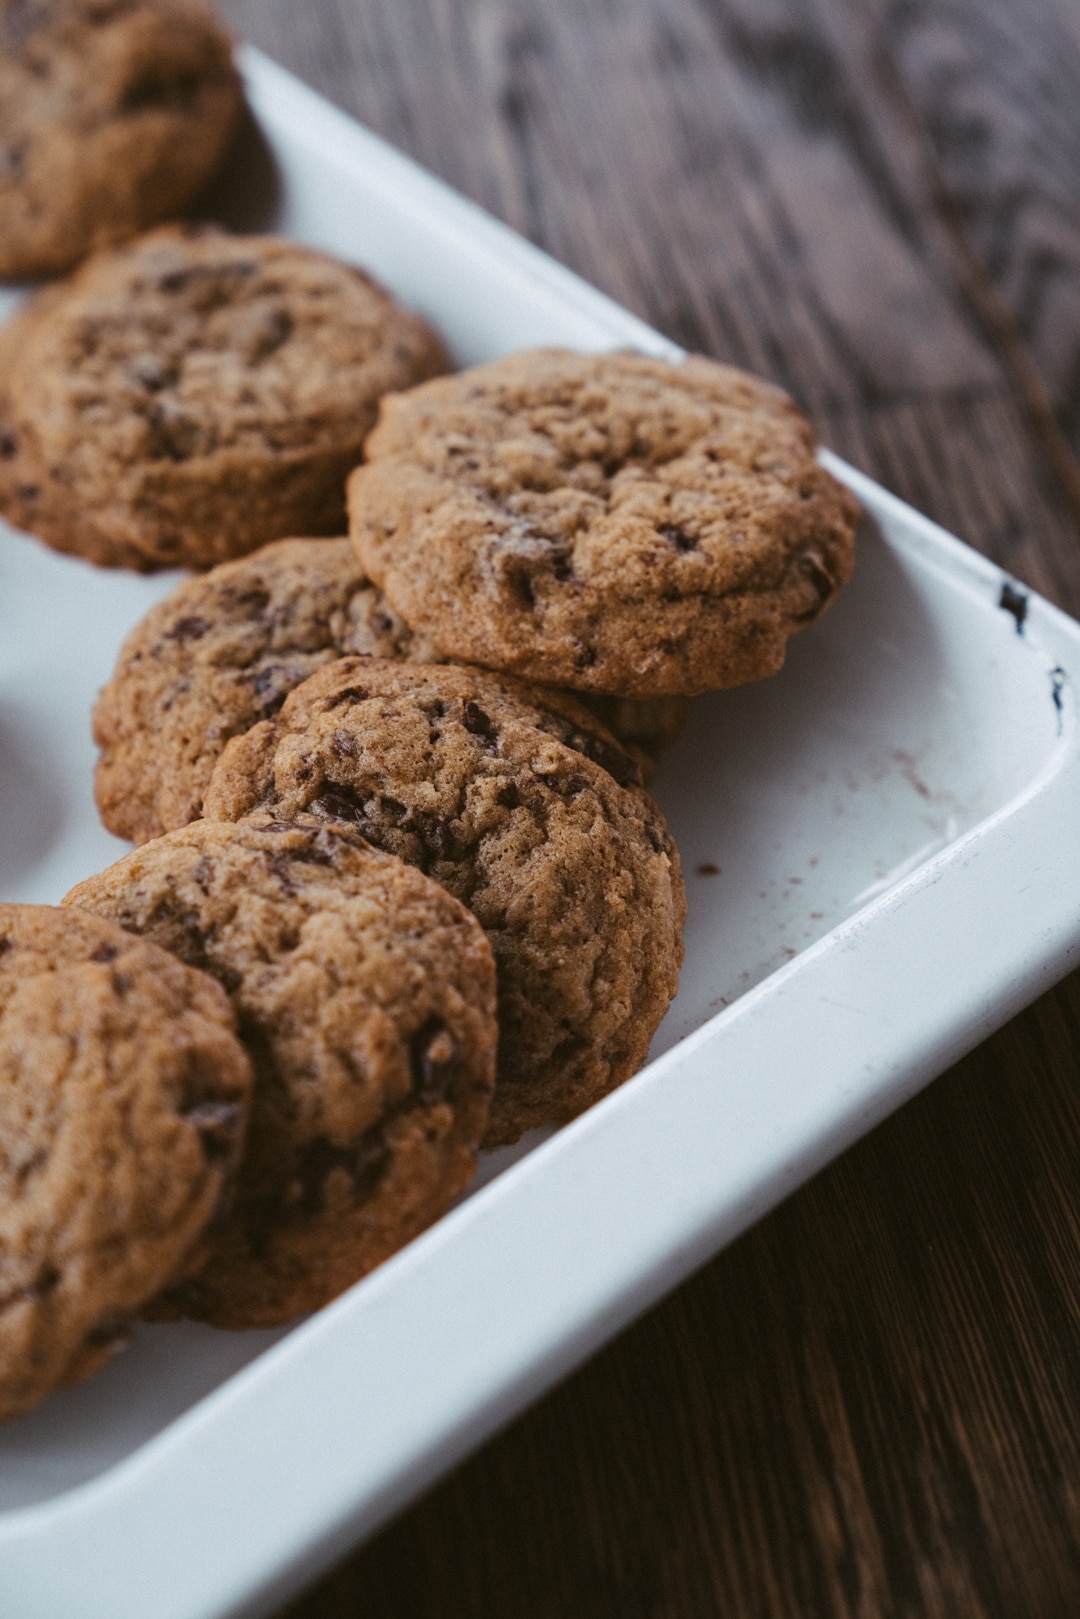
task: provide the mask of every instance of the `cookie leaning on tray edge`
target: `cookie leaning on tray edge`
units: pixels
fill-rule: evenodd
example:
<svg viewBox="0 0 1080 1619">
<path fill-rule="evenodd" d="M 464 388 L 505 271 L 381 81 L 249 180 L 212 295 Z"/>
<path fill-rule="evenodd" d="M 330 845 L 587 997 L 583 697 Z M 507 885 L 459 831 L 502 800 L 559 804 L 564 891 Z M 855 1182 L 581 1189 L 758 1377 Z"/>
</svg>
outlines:
<svg viewBox="0 0 1080 1619">
<path fill-rule="evenodd" d="M 445 654 L 552 685 L 625 698 L 689 695 L 755 680 L 780 669 L 789 637 L 818 617 L 851 575 L 857 502 L 816 460 L 813 428 L 787 394 L 741 371 L 695 355 L 678 364 L 625 351 L 598 355 L 550 349 L 518 353 L 455 375 L 438 378 L 384 399 L 362 463 L 349 477 L 350 532 L 367 573 L 407 622 Z"/>
</svg>

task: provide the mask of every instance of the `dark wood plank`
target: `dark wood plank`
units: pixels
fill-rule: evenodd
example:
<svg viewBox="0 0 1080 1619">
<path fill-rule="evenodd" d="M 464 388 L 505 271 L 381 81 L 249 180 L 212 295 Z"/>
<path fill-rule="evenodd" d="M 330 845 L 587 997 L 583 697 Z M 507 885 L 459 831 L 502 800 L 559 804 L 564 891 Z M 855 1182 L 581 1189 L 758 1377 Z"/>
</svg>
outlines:
<svg viewBox="0 0 1080 1619">
<path fill-rule="evenodd" d="M 955 199 L 973 247 L 1010 313 L 1042 376 L 1074 450 L 1080 450 L 1080 122 L 1075 113 L 1080 81 L 1080 10 L 1062 0 L 951 0 L 945 5 L 916 0 L 874 0 L 907 89 L 924 120 L 946 185 Z"/>
<path fill-rule="evenodd" d="M 358 116 L 680 341 L 760 371 L 791 387 L 838 451 L 1074 611 L 1080 608 L 1080 557 L 1067 471 L 1037 409 L 1040 388 L 1062 433 L 1074 435 L 1080 246 L 1074 233 L 1080 25 L 1073 0 L 629 0 L 222 0 L 232 25 Z M 1080 1197 L 1076 1194 L 1080 977 L 1073 977 L 843 1158 L 289 1610 L 293 1619 L 377 1613 L 389 1619 L 703 1618 L 715 1615 L 1064 1615 L 1080 1611 Z"/>
</svg>

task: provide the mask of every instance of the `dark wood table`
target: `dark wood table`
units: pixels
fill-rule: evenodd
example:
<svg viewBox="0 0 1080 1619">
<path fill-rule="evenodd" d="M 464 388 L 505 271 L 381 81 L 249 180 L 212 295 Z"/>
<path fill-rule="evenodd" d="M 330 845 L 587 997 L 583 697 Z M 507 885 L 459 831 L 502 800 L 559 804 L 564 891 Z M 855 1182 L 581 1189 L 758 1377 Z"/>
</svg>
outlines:
<svg viewBox="0 0 1080 1619">
<path fill-rule="evenodd" d="M 222 0 L 232 25 L 338 103 L 683 344 L 756 370 L 790 388 L 833 448 L 1067 609 L 1080 612 L 1080 11 L 1073 0 L 311 0 Z M 291 1619 L 702 1619 L 706 1616 L 1074 1616 L 1080 1607 L 1080 976 L 1073 975 L 834 1164 L 291 1607 Z"/>
</svg>

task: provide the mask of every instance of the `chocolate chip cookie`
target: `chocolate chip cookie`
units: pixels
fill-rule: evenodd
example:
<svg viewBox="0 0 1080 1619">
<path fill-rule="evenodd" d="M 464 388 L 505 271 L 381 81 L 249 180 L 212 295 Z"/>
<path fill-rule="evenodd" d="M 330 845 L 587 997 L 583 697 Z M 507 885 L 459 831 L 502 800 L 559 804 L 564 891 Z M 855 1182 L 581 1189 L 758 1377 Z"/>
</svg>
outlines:
<svg viewBox="0 0 1080 1619">
<path fill-rule="evenodd" d="M 150 570 L 167 566 L 207 567 L 285 535 L 340 533 L 344 525 L 344 477 L 360 458 L 382 394 L 432 375 L 448 364 L 440 341 L 425 321 L 403 309 L 364 273 L 304 246 L 272 237 L 236 237 L 212 227 L 169 226 L 88 260 L 74 276 L 37 296 L 0 331 L 0 512 L 55 547 L 103 564 Z"/>
<path fill-rule="evenodd" d="M 42 906 L 0 904 L 0 1420 L 28 1411 L 55 1388 L 90 1375 L 120 1345 L 132 1316 L 167 1283 L 197 1261 L 206 1228 L 224 1211 L 239 1161 L 251 1087 L 251 1065 L 236 1035 L 232 1009 L 218 984 L 107 920 Z"/>
<path fill-rule="evenodd" d="M 636 765 L 590 713 L 570 698 L 471 668 L 352 658 L 327 665 L 294 690 L 277 716 L 230 741 L 215 769 L 203 806 L 208 819 L 233 820 L 258 809 L 287 820 L 304 813 L 356 828 L 365 838 L 427 872 L 471 909 L 488 934 L 497 962 L 500 1028 L 498 1081 L 485 1145 L 511 1142 L 532 1125 L 566 1121 L 637 1070 L 677 985 L 686 904 L 677 853 L 660 812 L 638 784 Z"/>
<path fill-rule="evenodd" d="M 242 93 L 228 35 L 204 0 L 0 0 L 0 278 L 26 278 L 64 272 L 89 253 L 181 212 L 218 166 L 241 109 Z"/>
<path fill-rule="evenodd" d="M 95 738 L 101 751 L 96 776 L 97 803 L 106 827 L 139 844 L 198 818 L 213 767 L 229 739 L 276 712 L 287 694 L 318 668 L 346 653 L 423 658 L 424 650 L 366 577 L 349 542 L 342 539 L 286 539 L 185 582 L 147 614 L 125 642 L 114 677 L 101 694 L 94 713 Z"/>
<path fill-rule="evenodd" d="M 591 355 L 545 350 L 524 352 L 388 398 L 366 448 L 367 462 L 349 480 L 350 531 L 366 569 L 409 623 L 448 655 L 562 687 L 636 698 L 694 693 L 753 680 L 780 668 L 790 635 L 819 616 L 852 570 L 856 502 L 815 460 L 812 428 L 785 393 L 732 368 L 697 356 L 678 365 L 630 353 Z"/>
<path fill-rule="evenodd" d="M 421 662 L 443 661 L 440 653 L 414 634 L 365 575 L 348 540 L 287 539 L 186 581 L 147 614 L 125 642 L 114 677 L 101 693 L 94 715 L 95 738 L 101 751 L 96 774 L 96 803 L 107 828 L 139 844 L 198 818 L 213 767 L 229 739 L 276 712 L 287 694 L 318 668 L 342 655 L 359 654 Z M 646 703 L 608 699 L 591 700 L 611 707 L 607 726 L 643 760 L 681 728 L 685 699 L 660 698 Z"/>
<path fill-rule="evenodd" d="M 199 822 L 145 846 L 72 891 L 63 903 L 92 909 L 210 972 L 230 991 L 257 1076 L 250 1137 L 230 1219 L 215 1232 L 209 1263 L 159 1301 L 157 1314 L 187 1314 L 227 1327 L 271 1325 L 326 1303 L 437 1218 L 471 1179 L 495 1077 L 494 963 L 482 931 L 467 910 L 422 873 L 373 848 L 348 827 L 292 824 L 262 816 L 234 825 Z"/>
</svg>

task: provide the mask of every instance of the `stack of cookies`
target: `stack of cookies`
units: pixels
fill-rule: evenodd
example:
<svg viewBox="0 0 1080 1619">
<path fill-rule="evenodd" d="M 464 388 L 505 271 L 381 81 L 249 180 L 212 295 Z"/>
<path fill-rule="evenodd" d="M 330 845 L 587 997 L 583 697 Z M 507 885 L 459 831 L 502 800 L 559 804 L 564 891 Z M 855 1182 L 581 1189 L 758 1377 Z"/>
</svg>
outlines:
<svg viewBox="0 0 1080 1619">
<path fill-rule="evenodd" d="M 441 1215 L 472 1178 L 495 1079 L 495 963 L 481 927 L 466 908 L 420 870 L 376 849 L 343 825 L 255 814 L 234 826 L 202 821 L 149 844 L 73 890 L 64 902 L 73 917 L 88 911 L 218 981 L 230 998 L 254 1077 L 250 1130 L 230 1202 L 220 1213 L 202 1263 L 157 1291 L 149 1312 L 159 1317 L 189 1315 L 225 1327 L 269 1326 L 326 1303 Z"/>
<path fill-rule="evenodd" d="M 636 1071 L 677 986 L 686 902 L 674 841 L 641 782 L 642 743 L 657 747 L 661 720 L 699 691 L 751 680 L 780 667 L 789 636 L 818 616 L 851 571 L 855 503 L 816 463 L 810 428 L 785 394 L 702 358 L 675 365 L 628 354 L 593 356 L 542 350 L 389 394 L 348 485 L 350 539 L 282 539 L 183 583 L 133 631 L 96 709 L 98 803 L 107 826 L 143 847 L 69 896 L 200 965 L 212 957 L 218 924 L 200 921 L 178 871 L 209 838 L 223 851 L 235 838 L 348 833 L 432 878 L 480 921 L 496 961 L 498 1036 L 495 1089 L 481 1140 L 487 1148 L 515 1141 L 526 1128 L 569 1120 Z M 636 727 L 631 746 L 603 722 L 603 711 Z M 197 1312 L 198 1282 L 182 1289 L 183 1308 Z M 267 1237 L 247 1235 L 249 1256 Z M 176 906 L 190 919 L 178 933 Z"/>
<path fill-rule="evenodd" d="M 95 711 L 98 804 L 106 826 L 140 847 L 68 895 L 61 911 L 0 906 L 0 1070 L 12 1112 L 0 1177 L 0 1263 L 13 1373 L 0 1378 L 0 1417 L 95 1366 L 134 1314 L 187 1315 L 228 1327 L 271 1325 L 324 1304 L 438 1217 L 470 1181 L 478 1150 L 572 1118 L 636 1072 L 677 988 L 686 904 L 676 847 L 644 784 L 695 695 L 777 671 L 791 635 L 818 617 L 851 573 L 855 502 L 817 463 L 810 425 L 783 392 L 706 358 L 673 364 L 632 354 L 521 353 L 454 375 L 439 335 L 360 272 L 292 242 L 169 223 L 102 250 L 31 301 L 0 335 L 0 511 L 56 548 L 111 567 L 210 569 L 184 581 L 131 634 Z M 0 108 L 8 53 L 62 52 L 105 18 L 118 62 L 146 12 L 206 19 L 200 0 L 58 0 L 44 23 L 10 46 L 22 7 L 0 0 Z M 147 218 L 101 211 L 78 251 L 130 236 Z M 63 1120 L 101 1109 L 84 1153 Z M 226 133 L 236 108 L 211 72 Z M 22 267 L 60 268 L 41 243 Z"/>
</svg>

